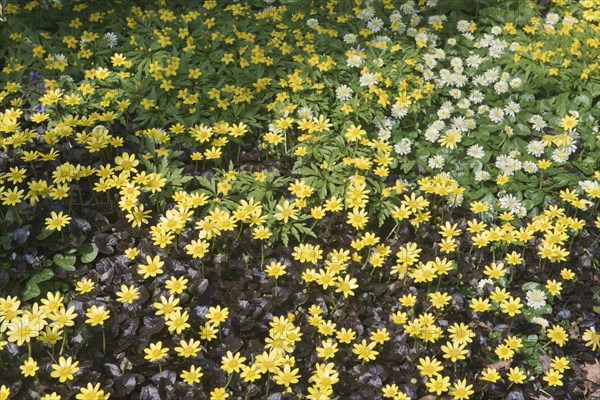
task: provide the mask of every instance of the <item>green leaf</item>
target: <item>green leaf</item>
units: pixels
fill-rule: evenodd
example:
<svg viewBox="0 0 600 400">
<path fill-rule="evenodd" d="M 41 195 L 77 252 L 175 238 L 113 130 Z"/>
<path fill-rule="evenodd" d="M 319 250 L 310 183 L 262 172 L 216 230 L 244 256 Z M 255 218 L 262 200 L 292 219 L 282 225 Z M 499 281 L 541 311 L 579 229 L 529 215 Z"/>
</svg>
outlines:
<svg viewBox="0 0 600 400">
<path fill-rule="evenodd" d="M 539 288 L 541 285 L 540 283 L 536 282 L 527 282 L 522 287 L 525 292 Z"/>
<path fill-rule="evenodd" d="M 76 256 L 72 255 L 66 255 L 56 254 L 53 258 L 53 262 L 60 267 L 68 271 L 75 271 Z"/>
<path fill-rule="evenodd" d="M 54 233 L 54 231 L 46 229 L 47 228 L 42 228 L 42 229 L 36 238 L 37 240 L 41 241 L 46 239 Z"/>
<path fill-rule="evenodd" d="M 90 263 L 95 260 L 98 254 L 98 247 L 93 243 L 86 243 L 79 248 L 79 253 L 81 256 L 81 262 L 84 263 Z"/>
<path fill-rule="evenodd" d="M 22 293 L 22 300 L 27 301 L 40 295 L 41 292 L 39 287 L 39 283 L 47 281 L 51 279 L 54 275 L 53 271 L 49 268 L 45 268 L 40 271 L 31 277 L 26 284 L 24 289 Z"/>
</svg>

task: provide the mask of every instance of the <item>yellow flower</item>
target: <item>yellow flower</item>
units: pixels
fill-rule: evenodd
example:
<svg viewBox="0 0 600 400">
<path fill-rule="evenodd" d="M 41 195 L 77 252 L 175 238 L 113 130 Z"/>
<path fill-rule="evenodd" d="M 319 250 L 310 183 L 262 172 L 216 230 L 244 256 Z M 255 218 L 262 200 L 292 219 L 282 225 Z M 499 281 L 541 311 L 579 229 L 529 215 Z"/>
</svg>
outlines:
<svg viewBox="0 0 600 400">
<path fill-rule="evenodd" d="M 568 340 L 568 335 L 567 333 L 562 326 L 558 325 L 555 325 L 555 326 L 547 330 L 547 335 L 550 340 L 554 343 L 562 347 L 565 345 Z"/>
<path fill-rule="evenodd" d="M 265 268 L 265 272 L 266 272 L 268 276 L 273 277 L 276 279 L 286 274 L 286 266 L 279 262 L 272 261 L 272 262 L 268 264 Z"/>
<path fill-rule="evenodd" d="M 419 359 L 419 364 L 416 366 L 422 376 L 426 376 L 430 378 L 439 374 L 443 369 L 441 362 L 434 358 L 431 359 L 427 356 Z"/>
<path fill-rule="evenodd" d="M 87 318 L 85 322 L 90 324 L 92 326 L 103 325 L 105 320 L 109 319 L 109 311 L 104 308 L 104 306 L 98 307 L 94 305 L 87 310 L 86 315 Z"/>
<path fill-rule="evenodd" d="M 66 215 L 61 211 L 58 214 L 52 210 L 50 218 L 46 218 L 46 228 L 49 230 L 54 230 L 61 231 L 63 227 L 69 224 L 72 218 Z"/>
<path fill-rule="evenodd" d="M 513 298 L 511 295 L 508 300 L 505 300 L 500 303 L 500 307 L 502 311 L 503 312 L 507 314 L 511 317 L 513 317 L 518 314 L 521 314 L 521 308 L 523 308 L 523 304 L 521 304 L 521 302 L 520 298 Z"/>
<path fill-rule="evenodd" d="M 573 129 L 573 128 L 577 127 L 577 126 L 579 122 L 578 118 L 573 115 L 568 115 L 564 117 L 563 117 L 560 122 L 560 126 L 565 130 Z"/>
<path fill-rule="evenodd" d="M 55 392 L 54 392 L 50 394 L 47 394 L 41 397 L 40 400 L 61 400 L 61 396 Z M 1 400 L 1 395 L 0 398 Z"/>
<path fill-rule="evenodd" d="M 555 369 L 551 369 L 546 372 L 546 373 L 543 378 L 544 381 L 548 382 L 549 387 L 550 386 L 563 386 L 563 384 L 562 380 L 563 374 L 559 371 Z"/>
<path fill-rule="evenodd" d="M 482 371 L 482 374 L 481 379 L 485 381 L 494 383 L 500 379 L 500 375 L 496 369 L 492 368 L 487 368 L 486 370 Z"/>
<path fill-rule="evenodd" d="M 72 380 L 74 376 L 79 370 L 78 363 L 77 361 L 73 362 L 72 358 L 70 356 L 65 359 L 62 355 L 59 359 L 58 364 L 52 364 L 52 368 L 51 377 L 58 378 L 61 383 L 63 383 L 68 380 Z"/>
<path fill-rule="evenodd" d="M 522 384 L 527 376 L 524 372 L 519 369 L 519 367 L 513 367 L 515 368 L 510 368 L 509 372 L 507 375 L 508 380 L 513 383 Z"/>
<path fill-rule="evenodd" d="M 452 342 L 447 342 L 446 345 L 442 345 L 440 349 L 444 352 L 443 357 L 444 358 L 450 359 L 451 362 L 455 362 L 458 360 L 464 360 L 468 352 L 465 348 L 467 344 L 460 344 Z"/>
<path fill-rule="evenodd" d="M 367 343 L 364 338 L 361 343 L 354 343 L 352 352 L 358 356 L 358 359 L 363 361 L 368 362 L 375 359 L 380 352 L 373 350 L 376 344 L 376 342 Z"/>
<path fill-rule="evenodd" d="M 124 284 L 121 284 L 120 291 L 116 292 L 118 302 L 131 304 L 134 301 L 138 299 L 140 295 L 139 293 L 139 289 L 133 285 L 129 286 L 129 287 Z"/>
<path fill-rule="evenodd" d="M 225 388 L 215 388 L 210 394 L 210 400 L 225 400 L 230 397 Z"/>
<path fill-rule="evenodd" d="M 161 343 L 163 342 L 159 341 L 151 344 L 143 350 L 146 355 L 143 357 L 150 362 L 159 361 L 165 358 L 168 354 L 169 348 L 163 348 Z"/>
<path fill-rule="evenodd" d="M 199 383 L 200 379 L 203 375 L 202 371 L 200 367 L 196 367 L 193 365 L 187 370 L 183 370 L 180 376 L 186 384 L 191 385 L 195 383 Z"/>
<path fill-rule="evenodd" d="M 247 358 L 242 356 L 238 353 L 233 354 L 231 351 L 227 351 L 226 355 L 222 357 L 221 367 L 225 372 L 229 373 L 238 372 L 241 370 L 243 363 Z"/>
<path fill-rule="evenodd" d="M 104 394 L 104 390 L 100 389 L 100 383 L 96 383 L 93 387 L 92 384 L 88 383 L 86 388 L 82 387 L 76 397 L 77 400 L 105 400 L 110 397 L 110 393 Z"/>
<path fill-rule="evenodd" d="M 472 389 L 474 385 L 468 385 L 466 379 L 457 380 L 453 385 L 449 392 L 454 398 L 454 400 L 468 400 L 474 392 Z"/>
<path fill-rule="evenodd" d="M 173 295 L 176 294 L 182 294 L 185 289 L 187 289 L 187 287 L 188 279 L 187 279 L 183 277 L 175 278 L 176 277 L 171 277 L 170 279 L 165 282 L 165 286 L 169 291 L 169 293 Z"/>
<path fill-rule="evenodd" d="M 291 370 L 291 366 L 286 364 L 283 368 L 280 368 L 278 372 L 274 375 L 274 379 L 277 384 L 285 386 L 287 388 L 287 392 L 291 392 L 291 388 L 288 386 L 299 382 L 299 373 L 298 375 L 299 369 L 297 368 Z"/>
<path fill-rule="evenodd" d="M 439 396 L 440 395 L 448 390 L 450 386 L 450 376 L 445 377 L 439 374 L 428 381 L 426 384 L 427 389 L 431 392 Z"/>
<path fill-rule="evenodd" d="M 138 274 L 143 275 L 144 279 L 146 279 L 150 277 L 154 277 L 163 272 L 162 266 L 164 265 L 164 261 L 162 261 L 158 255 L 153 258 L 149 256 L 146 256 L 146 260 L 147 264 L 138 264 Z"/>
<path fill-rule="evenodd" d="M 341 343 L 348 344 L 352 342 L 355 338 L 356 337 L 356 333 L 351 329 L 342 328 L 336 332 L 336 337 L 340 342 Z"/>
<path fill-rule="evenodd" d="M 209 323 L 213 324 L 218 326 L 228 318 L 229 314 L 229 311 L 227 307 L 222 308 L 219 304 L 215 307 L 210 307 L 207 314 L 205 316 L 208 320 Z"/>
<path fill-rule="evenodd" d="M 193 339 L 187 340 L 189 341 L 182 340 L 179 342 L 179 346 L 174 348 L 178 355 L 185 358 L 194 357 L 199 353 L 200 349 L 201 342 Z"/>
<path fill-rule="evenodd" d="M 34 377 L 39 367 L 37 363 L 32 357 L 29 357 L 23 364 L 20 368 L 24 377 Z"/>
<path fill-rule="evenodd" d="M 93 280 L 89 279 L 84 279 L 84 280 L 77 282 L 77 287 L 76 285 L 75 290 L 82 294 L 86 293 L 91 292 L 95 285 Z"/>
</svg>

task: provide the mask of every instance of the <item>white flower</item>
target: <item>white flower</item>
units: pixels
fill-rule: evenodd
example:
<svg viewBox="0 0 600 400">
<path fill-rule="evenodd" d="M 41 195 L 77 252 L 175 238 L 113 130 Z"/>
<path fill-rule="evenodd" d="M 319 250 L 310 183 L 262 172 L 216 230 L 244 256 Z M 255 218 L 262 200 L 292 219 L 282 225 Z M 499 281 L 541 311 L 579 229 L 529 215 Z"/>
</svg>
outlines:
<svg viewBox="0 0 600 400">
<path fill-rule="evenodd" d="M 510 194 L 504 194 L 506 195 L 499 197 L 500 208 L 503 209 L 511 211 L 513 213 L 517 213 L 522 205 L 519 201 L 514 195 Z"/>
<path fill-rule="evenodd" d="M 303 107 L 299 109 L 297 114 L 299 119 L 312 119 L 313 117 L 313 111 L 308 107 Z"/>
<path fill-rule="evenodd" d="M 523 170 L 528 173 L 533 174 L 531 173 L 536 173 L 538 170 L 537 164 L 533 162 L 529 161 L 527 161 L 523 163 Z"/>
<path fill-rule="evenodd" d="M 484 58 L 479 55 L 470 55 L 466 60 L 467 67 L 476 69 L 477 68 L 483 63 L 484 59 Z"/>
<path fill-rule="evenodd" d="M 522 82 L 520 78 L 513 78 L 509 83 L 511 87 L 511 88 L 516 89 L 520 88 L 522 84 Z"/>
<path fill-rule="evenodd" d="M 352 54 L 354 55 L 350 55 L 347 60 L 347 66 L 352 67 L 357 67 L 357 68 L 362 66 L 364 61 L 363 60 L 358 54 Z"/>
<path fill-rule="evenodd" d="M 498 80 L 500 76 L 500 72 L 498 68 L 493 68 L 488 70 L 483 74 L 488 82 L 494 82 Z"/>
<path fill-rule="evenodd" d="M 489 112 L 489 117 L 491 121 L 495 123 L 499 123 L 503 121 L 504 119 L 504 112 L 501 108 L 497 107 L 493 107 Z"/>
<path fill-rule="evenodd" d="M 362 74 L 359 80 L 360 86 L 368 86 L 377 85 L 378 82 L 375 74 L 373 73 L 368 72 L 363 74 Z"/>
<path fill-rule="evenodd" d="M 559 15 L 555 13 L 548 13 L 546 16 L 546 23 L 552 25 L 556 24 L 559 20 Z"/>
<path fill-rule="evenodd" d="M 541 325 L 543 329 L 545 329 L 549 326 L 549 322 L 545 319 L 541 317 L 535 317 L 533 318 L 532 319 L 532 323 L 535 323 Z"/>
<path fill-rule="evenodd" d="M 368 6 L 361 10 L 361 12 L 356 16 L 360 19 L 368 20 L 372 18 L 375 14 L 375 10 L 372 6 Z"/>
<path fill-rule="evenodd" d="M 481 279 L 477 284 L 477 289 L 481 292 L 487 284 L 493 287 L 495 284 L 492 278 L 485 278 L 485 279 Z"/>
<path fill-rule="evenodd" d="M 466 109 L 470 107 L 471 103 L 468 99 L 464 98 L 461 98 L 457 104 L 457 106 L 461 109 Z"/>
<path fill-rule="evenodd" d="M 570 153 L 569 151 L 562 147 L 554 150 L 551 157 L 554 162 L 561 163 L 565 162 L 568 160 Z"/>
<path fill-rule="evenodd" d="M 395 145 L 394 148 L 397 154 L 402 155 L 406 155 L 410 153 L 411 151 L 411 143 L 410 139 L 406 138 L 404 138 L 400 140 L 400 142 Z"/>
<path fill-rule="evenodd" d="M 532 308 L 537 309 L 544 307 L 546 304 L 547 295 L 544 291 L 537 289 L 534 289 L 527 291 L 526 296 L 527 301 L 527 305 Z"/>
<path fill-rule="evenodd" d="M 476 159 L 480 159 L 484 157 L 485 153 L 483 147 L 479 145 L 475 144 L 475 145 L 470 146 L 468 150 L 467 151 L 467 155 Z"/>
<path fill-rule="evenodd" d="M 517 103 L 513 101 L 509 101 L 509 103 L 505 106 L 504 110 L 506 114 L 512 117 L 513 117 L 521 110 L 521 106 Z"/>
<path fill-rule="evenodd" d="M 402 16 L 399 12 L 398 10 L 394 10 L 394 11 L 390 16 L 389 18 L 391 23 L 394 24 L 401 23 L 402 21 Z"/>
<path fill-rule="evenodd" d="M 527 147 L 527 153 L 536 157 L 540 157 L 544 152 L 545 148 L 545 146 L 543 142 L 539 140 L 535 140 L 535 141 L 530 142 Z"/>
<path fill-rule="evenodd" d="M 509 87 L 508 83 L 504 80 L 499 80 L 501 81 L 496 82 L 494 86 L 494 89 L 497 94 L 502 94 L 507 92 Z"/>
<path fill-rule="evenodd" d="M 502 174 L 510 176 L 514 174 L 514 172 L 520 170 L 522 167 L 522 163 L 518 160 L 509 155 L 499 155 L 496 160 L 495 166 L 501 170 Z"/>
<path fill-rule="evenodd" d="M 433 54 L 425 54 L 423 57 L 425 64 L 428 68 L 434 68 L 437 64 L 437 62 Z"/>
<path fill-rule="evenodd" d="M 378 58 L 374 60 L 373 59 L 373 64 L 378 67 L 380 68 L 384 66 L 384 60 L 382 58 Z"/>
<path fill-rule="evenodd" d="M 529 120 L 529 121 L 532 125 L 532 129 L 536 130 L 537 131 L 542 131 L 547 125 L 542 116 L 538 115 L 533 115 Z"/>
<path fill-rule="evenodd" d="M 439 138 L 439 131 L 430 127 L 425 132 L 425 139 L 433 143 L 434 142 Z"/>
<path fill-rule="evenodd" d="M 367 24 L 368 29 L 375 33 L 380 31 L 384 24 L 383 20 L 381 18 L 375 17 L 370 20 Z"/>
<path fill-rule="evenodd" d="M 346 44 L 353 44 L 356 42 L 357 38 L 358 37 L 354 34 L 350 33 L 344 35 L 343 39 Z"/>
<path fill-rule="evenodd" d="M 430 168 L 435 169 L 442 169 L 445 163 L 445 160 L 443 156 L 439 155 L 431 156 L 428 160 L 428 164 Z"/>
<path fill-rule="evenodd" d="M 353 90 L 348 86 L 344 84 L 336 88 L 336 96 L 339 101 L 347 101 L 352 98 L 353 92 Z"/>
<path fill-rule="evenodd" d="M 113 48 L 117 46 L 118 42 L 118 38 L 116 34 L 112 32 L 108 32 L 103 36 L 106 41 L 107 41 L 107 45 L 109 48 Z"/>
<path fill-rule="evenodd" d="M 408 113 L 408 108 L 405 107 L 397 103 L 396 103 L 392 105 L 391 110 L 391 115 L 396 118 L 400 119 L 407 115 Z"/>
<path fill-rule="evenodd" d="M 469 100 L 474 103 L 477 104 L 482 103 L 485 98 L 484 94 L 480 91 L 478 90 L 474 90 L 470 93 L 469 98 Z"/>
<path fill-rule="evenodd" d="M 457 22 L 457 30 L 461 33 L 466 33 L 469 29 L 470 25 L 469 21 L 465 20 L 461 20 Z"/>
<path fill-rule="evenodd" d="M 447 43 L 449 46 L 453 46 L 457 43 L 455 38 L 451 38 L 449 39 L 448 39 Z"/>
<path fill-rule="evenodd" d="M 449 95 L 455 99 L 459 99 L 462 95 L 462 92 L 459 90 L 461 89 L 454 88 L 449 91 Z"/>
<path fill-rule="evenodd" d="M 319 22 L 318 20 L 314 18 L 311 18 L 306 21 L 307 26 L 313 29 L 316 29 L 318 26 L 319 28 Z"/>
<path fill-rule="evenodd" d="M 475 180 L 478 182 L 489 180 L 491 176 L 489 172 L 482 170 L 478 171 L 476 171 L 475 176 Z"/>
</svg>

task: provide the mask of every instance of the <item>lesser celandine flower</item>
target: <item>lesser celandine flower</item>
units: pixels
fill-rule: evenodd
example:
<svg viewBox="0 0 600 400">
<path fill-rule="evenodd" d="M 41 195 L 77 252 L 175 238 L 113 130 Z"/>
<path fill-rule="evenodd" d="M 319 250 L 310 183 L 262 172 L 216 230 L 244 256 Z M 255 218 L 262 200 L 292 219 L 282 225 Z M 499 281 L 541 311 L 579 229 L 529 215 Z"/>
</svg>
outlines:
<svg viewBox="0 0 600 400">
<path fill-rule="evenodd" d="M 564 328 L 560 325 L 556 325 L 551 328 L 547 330 L 547 335 L 550 340 L 554 343 L 562 347 L 565 345 L 568 340 L 568 335 Z"/>
<path fill-rule="evenodd" d="M 507 377 L 509 381 L 518 384 L 522 384 L 527 377 L 527 375 L 518 367 L 512 367 L 514 368 L 510 368 L 509 373 L 508 371 Z"/>
<path fill-rule="evenodd" d="M 110 393 L 105 393 L 103 389 L 100 389 L 100 383 L 96 383 L 95 385 L 88 383 L 86 387 L 82 387 L 76 397 L 77 400 L 106 400 L 110 397 Z"/>
<path fill-rule="evenodd" d="M 140 294 L 138 288 L 133 285 L 129 286 L 122 284 L 120 288 L 120 291 L 116 292 L 118 302 L 131 304 L 139 298 Z"/>
<path fill-rule="evenodd" d="M 95 283 L 90 279 L 87 279 L 87 278 L 77 283 L 75 290 L 80 293 L 83 294 L 87 293 L 93 290 L 95 286 Z"/>
<path fill-rule="evenodd" d="M 200 379 L 203 375 L 202 369 L 193 365 L 187 370 L 183 370 L 180 375 L 180 376 L 186 384 L 191 385 L 195 383 L 199 383 Z"/>
<path fill-rule="evenodd" d="M 61 210 L 58 214 L 52 210 L 50 218 L 46 218 L 46 228 L 49 230 L 54 230 L 61 231 L 63 227 L 69 224 L 72 218 L 64 214 Z"/>
<path fill-rule="evenodd" d="M 70 356 L 66 358 L 61 355 L 57 364 L 52 364 L 52 368 L 51 377 L 56 378 L 62 383 L 68 380 L 72 380 L 74 378 L 74 374 L 78 372 L 80 369 L 78 366 L 79 362 L 77 361 L 73 362 L 73 360 Z"/>
<path fill-rule="evenodd" d="M 0 388 L 0 400 L 5 400 L 9 397 L 11 392 L 9 387 L 5 386 L 6 385 L 1 385 Z"/>
<path fill-rule="evenodd" d="M 210 394 L 210 400 L 224 400 L 230 397 L 229 393 L 227 392 L 225 388 L 223 388 L 219 387 L 212 390 Z"/>
<path fill-rule="evenodd" d="M 430 379 L 426 384 L 427 390 L 438 395 L 438 396 L 445 392 L 447 392 L 450 386 L 450 377 L 448 376 L 444 377 L 443 375 L 437 374 Z"/>
<path fill-rule="evenodd" d="M 352 352 L 357 355 L 359 360 L 366 362 L 370 361 L 375 360 L 379 352 L 374 350 L 375 346 L 376 346 L 376 342 L 372 342 L 368 343 L 364 338 L 360 343 L 354 343 Z"/>
<path fill-rule="evenodd" d="M 247 358 L 242 356 L 238 353 L 233 354 L 231 351 L 228 351 L 225 356 L 222 357 L 221 367 L 224 371 L 228 373 L 239 372 L 241 369 L 244 362 Z"/>
<path fill-rule="evenodd" d="M 499 373 L 498 372 L 495 368 L 487 368 L 486 370 L 482 371 L 481 378 L 482 380 L 494 383 L 495 382 L 499 380 L 501 378 Z"/>
<path fill-rule="evenodd" d="M 87 319 L 84 321 L 92 326 L 103 325 L 105 321 L 109 318 L 109 311 L 103 306 L 99 306 L 93 305 L 86 311 L 86 315 Z"/>
<path fill-rule="evenodd" d="M 168 354 L 169 348 L 163 348 L 161 343 L 163 342 L 159 341 L 155 343 L 151 343 L 147 348 L 144 349 L 145 356 L 143 357 L 150 362 L 160 361 L 164 359 Z"/>
<path fill-rule="evenodd" d="M 219 304 L 215 307 L 210 307 L 207 314 L 205 316 L 211 324 L 219 325 L 226 320 L 229 314 L 228 308 L 222 308 Z"/>
<path fill-rule="evenodd" d="M 23 364 L 20 368 L 24 377 L 31 377 L 35 376 L 36 373 L 39 368 L 39 367 L 36 361 L 31 357 L 29 357 Z"/>
</svg>

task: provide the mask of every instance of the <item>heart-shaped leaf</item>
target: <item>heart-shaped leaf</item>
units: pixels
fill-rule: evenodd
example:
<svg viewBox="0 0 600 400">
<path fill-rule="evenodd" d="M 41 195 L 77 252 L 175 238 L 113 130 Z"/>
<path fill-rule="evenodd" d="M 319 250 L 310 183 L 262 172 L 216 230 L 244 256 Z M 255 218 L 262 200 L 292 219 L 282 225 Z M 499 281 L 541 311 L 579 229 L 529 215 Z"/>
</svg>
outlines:
<svg viewBox="0 0 600 400">
<path fill-rule="evenodd" d="M 60 267 L 68 271 L 75 271 L 76 256 L 72 255 L 66 255 L 56 254 L 53 258 L 53 262 Z"/>
</svg>

